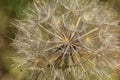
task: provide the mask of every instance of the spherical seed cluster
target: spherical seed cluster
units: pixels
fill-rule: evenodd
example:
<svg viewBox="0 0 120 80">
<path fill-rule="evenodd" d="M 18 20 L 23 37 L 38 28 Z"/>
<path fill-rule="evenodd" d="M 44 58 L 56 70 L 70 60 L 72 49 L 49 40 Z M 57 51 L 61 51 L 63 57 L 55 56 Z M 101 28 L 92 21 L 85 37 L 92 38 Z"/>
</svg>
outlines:
<svg viewBox="0 0 120 80">
<path fill-rule="evenodd" d="M 12 23 L 18 30 L 18 34 L 17 32 L 16 37 L 13 42 L 13 45 L 19 55 L 20 60 L 19 61 L 19 65 L 20 69 L 35 70 L 32 75 L 31 80 L 86 80 L 104 80 L 105 78 L 109 79 L 110 78 L 109 74 L 113 68 L 115 68 L 117 64 L 117 59 L 119 55 L 120 50 L 119 37 L 120 26 L 118 25 L 117 14 L 114 10 L 109 9 L 107 6 L 103 6 L 98 0 L 36 0 L 31 5 L 26 12 L 26 16 L 24 19 L 20 20 L 16 20 Z"/>
</svg>

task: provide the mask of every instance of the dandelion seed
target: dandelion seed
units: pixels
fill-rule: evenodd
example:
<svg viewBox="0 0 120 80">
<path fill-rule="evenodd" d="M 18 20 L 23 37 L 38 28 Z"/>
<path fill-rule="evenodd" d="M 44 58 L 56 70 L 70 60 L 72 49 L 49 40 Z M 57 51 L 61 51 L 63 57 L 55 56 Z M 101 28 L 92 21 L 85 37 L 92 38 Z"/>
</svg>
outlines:
<svg viewBox="0 0 120 80">
<path fill-rule="evenodd" d="M 119 64 L 117 64 L 115 56 L 120 54 L 119 53 L 120 46 L 119 41 L 118 34 L 120 27 L 118 27 L 118 25 L 111 25 L 111 20 L 115 24 L 116 22 L 114 15 L 111 14 L 115 12 L 112 12 L 103 5 L 99 4 L 100 2 L 97 0 L 72 0 L 59 0 L 51 0 L 51 2 L 48 0 L 40 0 L 42 1 L 36 0 L 38 1 L 35 1 L 26 13 L 26 18 L 22 20 L 17 20 L 15 21 L 19 24 L 15 24 L 13 21 L 15 27 L 18 29 L 18 32 L 14 41 L 13 40 L 13 45 L 17 50 L 17 52 L 22 55 L 20 55 L 21 59 L 21 63 L 20 66 L 24 66 L 22 68 L 30 69 L 33 68 L 33 76 L 30 77 L 31 80 L 94 80 L 102 80 L 106 77 L 109 77 L 112 72 L 113 65 Z M 25 60 L 23 65 L 23 60 Z M 104 15 L 109 15 L 110 16 L 106 16 Z M 34 12 L 32 13 L 29 12 Z M 108 71 L 110 70 L 111 72 Z"/>
</svg>

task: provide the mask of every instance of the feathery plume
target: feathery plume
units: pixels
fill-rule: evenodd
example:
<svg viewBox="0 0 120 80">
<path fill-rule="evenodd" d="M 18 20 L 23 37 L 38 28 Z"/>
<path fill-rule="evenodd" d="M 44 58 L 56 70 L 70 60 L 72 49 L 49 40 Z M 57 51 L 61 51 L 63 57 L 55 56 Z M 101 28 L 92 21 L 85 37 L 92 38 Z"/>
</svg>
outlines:
<svg viewBox="0 0 120 80">
<path fill-rule="evenodd" d="M 32 70 L 33 72 L 30 78 L 30 80 L 102 80 L 111 78 L 110 74 L 114 68 L 118 65 L 117 60 L 118 57 L 120 52 L 120 44 L 119 37 L 120 27 L 118 24 L 117 13 L 113 10 L 104 5 L 97 0 L 36 0 L 30 5 L 26 11 L 26 17 L 20 20 L 16 20 L 12 23 L 18 30 L 18 31 L 14 40 L 13 41 L 13 45 L 15 49 L 16 49 L 20 59 L 19 60 L 19 68 L 21 69 L 28 70 Z"/>
</svg>

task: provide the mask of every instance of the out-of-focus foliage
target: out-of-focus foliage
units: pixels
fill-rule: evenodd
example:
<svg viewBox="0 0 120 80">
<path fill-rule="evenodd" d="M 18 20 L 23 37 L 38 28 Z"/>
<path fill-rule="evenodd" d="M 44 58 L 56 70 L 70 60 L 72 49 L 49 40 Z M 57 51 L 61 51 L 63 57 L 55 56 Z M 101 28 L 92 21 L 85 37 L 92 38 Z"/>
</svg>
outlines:
<svg viewBox="0 0 120 80">
<path fill-rule="evenodd" d="M 29 2 L 32 2 L 29 0 L 0 0 L 0 80 L 20 80 L 15 76 L 20 74 L 20 72 L 16 67 L 13 71 L 12 67 L 13 68 L 12 66 L 13 62 L 10 58 L 10 56 L 13 56 L 13 52 L 11 46 L 10 48 L 10 44 L 12 40 L 9 38 L 14 38 L 14 35 L 16 31 L 15 29 L 9 27 L 10 21 L 10 20 L 18 17 L 18 15 L 22 15 L 22 12 L 26 7 Z"/>
</svg>

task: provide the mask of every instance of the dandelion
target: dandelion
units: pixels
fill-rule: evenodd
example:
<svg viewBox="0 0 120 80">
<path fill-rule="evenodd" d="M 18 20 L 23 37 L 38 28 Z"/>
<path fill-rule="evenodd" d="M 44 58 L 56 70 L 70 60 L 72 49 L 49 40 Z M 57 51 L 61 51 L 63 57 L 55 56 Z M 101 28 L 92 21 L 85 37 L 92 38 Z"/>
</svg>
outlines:
<svg viewBox="0 0 120 80">
<path fill-rule="evenodd" d="M 120 26 L 116 23 L 120 21 L 117 20 L 117 13 L 113 10 L 110 9 L 106 6 L 102 4 L 97 0 L 36 0 L 30 5 L 26 11 L 26 17 L 21 20 L 16 20 L 11 24 L 14 25 L 18 30 L 18 31 L 14 40 L 13 41 L 13 45 L 15 49 L 16 49 L 20 59 L 19 62 L 19 68 L 21 69 L 28 70 L 32 70 L 32 74 L 30 78 L 30 80 L 102 80 L 111 78 L 110 76 L 113 69 L 116 67 L 117 63 L 117 59 L 119 55 L 120 50 L 119 41 L 119 34 Z"/>
</svg>

